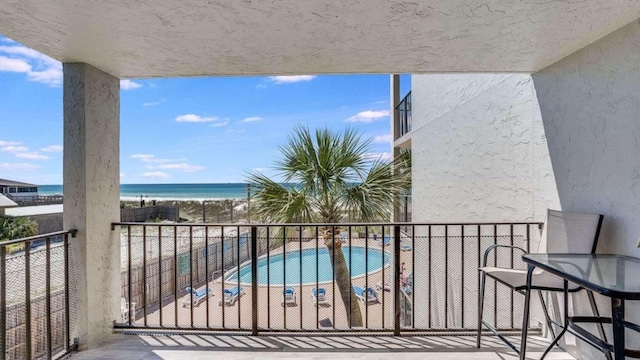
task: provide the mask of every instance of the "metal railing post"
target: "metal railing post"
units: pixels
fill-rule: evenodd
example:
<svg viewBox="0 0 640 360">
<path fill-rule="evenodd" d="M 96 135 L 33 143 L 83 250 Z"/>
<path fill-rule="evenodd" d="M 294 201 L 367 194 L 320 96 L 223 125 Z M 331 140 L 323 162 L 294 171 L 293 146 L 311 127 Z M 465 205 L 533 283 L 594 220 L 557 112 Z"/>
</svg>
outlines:
<svg viewBox="0 0 640 360">
<path fill-rule="evenodd" d="M 395 274 L 394 289 L 394 335 L 399 337 L 401 326 L 400 319 L 401 315 L 400 302 L 401 283 L 400 264 L 400 242 L 401 230 L 399 226 L 393 226 L 394 236 L 394 240 L 393 244 L 394 248 L 394 270 Z"/>
<path fill-rule="evenodd" d="M 251 226 L 251 260 L 252 282 L 252 335 L 258 335 L 258 262 L 257 264 L 258 254 L 257 243 L 258 239 L 257 234 L 257 226 Z M 237 277 L 240 277 L 239 273 Z"/>
</svg>

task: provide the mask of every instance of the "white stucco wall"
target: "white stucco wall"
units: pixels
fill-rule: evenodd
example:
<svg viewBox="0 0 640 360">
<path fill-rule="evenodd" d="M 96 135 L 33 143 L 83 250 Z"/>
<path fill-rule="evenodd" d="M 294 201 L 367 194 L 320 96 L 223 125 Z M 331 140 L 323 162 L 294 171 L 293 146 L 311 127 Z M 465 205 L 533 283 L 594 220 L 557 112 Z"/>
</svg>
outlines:
<svg viewBox="0 0 640 360">
<path fill-rule="evenodd" d="M 411 133 L 413 188 L 413 221 L 435 223 L 504 222 L 543 222 L 548 208 L 559 208 L 559 203 L 539 109 L 531 76 L 527 74 L 445 74 L 441 75 L 412 75 L 412 95 L 413 129 Z M 460 326 L 459 307 L 462 303 L 461 281 L 464 288 L 465 324 L 475 323 L 477 294 L 477 264 L 478 254 L 475 228 L 466 228 L 464 257 L 465 275 L 462 282 L 460 248 L 457 228 L 450 228 L 448 280 L 449 325 Z M 444 251 L 441 244 L 432 246 L 434 283 L 432 325 L 444 326 L 444 277 L 444 265 L 436 261 L 443 258 Z M 427 285 L 427 271 L 416 270 L 416 309 L 427 307 Z M 509 291 L 501 288 L 499 292 L 498 319 L 500 327 L 509 327 L 510 305 Z M 493 322 L 493 281 L 488 281 L 485 317 Z M 515 325 L 519 326 L 522 316 L 522 298 L 516 295 L 514 311 Z M 425 241 L 416 243 L 416 258 L 428 260 L 428 251 Z M 531 324 L 537 327 L 542 319 L 535 298 Z M 428 321 L 428 314 L 417 312 L 416 324 L 423 327 Z M 537 249 L 538 234 L 535 228 L 531 233 L 533 242 L 530 248 Z M 493 228 L 482 228 L 482 236 L 491 236 Z M 490 239 L 482 239 L 481 252 L 491 243 Z M 498 228 L 498 235 L 508 235 L 508 228 Z M 501 257 L 499 266 L 510 266 L 509 261 Z M 524 228 L 517 228 L 517 235 L 526 234 Z M 498 243 L 507 243 L 508 239 L 502 238 Z M 516 242 L 520 247 L 526 244 Z"/>
<path fill-rule="evenodd" d="M 421 222 L 525 221 L 544 221 L 546 208 L 557 208 L 559 204 L 531 76 L 524 74 L 449 74 L 445 75 L 417 75 L 412 77 L 413 113 L 412 149 L 413 183 L 422 185 L 413 187 L 413 207 L 414 221 Z"/>
<path fill-rule="evenodd" d="M 640 251 L 637 247 L 640 232 L 640 22 L 636 21 L 533 75 L 561 205 L 564 210 L 571 210 L 604 213 L 605 219 L 600 246 L 601 251 L 640 257 Z M 627 319 L 640 324 L 640 304 L 629 302 L 626 309 Z M 640 347 L 640 340 L 636 334 L 626 338 L 636 348 Z M 607 311 L 610 305 L 603 300 L 601 308 Z M 589 351 L 588 346 L 581 346 L 585 351 Z M 590 358 L 584 353 L 580 358 Z"/>
</svg>

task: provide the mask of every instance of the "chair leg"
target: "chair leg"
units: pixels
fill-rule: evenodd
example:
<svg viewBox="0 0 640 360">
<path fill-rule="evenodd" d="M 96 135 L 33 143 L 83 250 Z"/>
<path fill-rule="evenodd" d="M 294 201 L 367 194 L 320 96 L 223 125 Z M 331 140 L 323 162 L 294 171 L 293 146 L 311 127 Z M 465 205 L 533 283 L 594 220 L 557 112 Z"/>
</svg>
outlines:
<svg viewBox="0 0 640 360">
<path fill-rule="evenodd" d="M 486 273 L 482 271 L 481 274 L 481 283 L 480 290 L 478 294 L 478 322 L 477 343 L 477 347 L 480 348 L 481 346 L 482 327 L 483 327 L 482 320 L 483 322 L 483 314 L 484 296 L 486 280 Z"/>
<path fill-rule="evenodd" d="M 528 331 L 529 323 L 530 303 L 531 293 L 531 287 L 532 275 L 534 268 L 533 266 L 529 265 L 527 276 L 527 285 L 525 295 L 525 301 L 523 314 L 522 329 L 520 354 L 520 360 L 526 360 L 526 348 Z"/>
<path fill-rule="evenodd" d="M 598 317 L 600 316 L 594 296 L 592 291 L 587 290 L 587 294 L 590 304 L 592 312 L 594 316 Z M 607 343 L 607 339 L 602 322 L 598 322 L 598 330 L 601 340 Z M 604 351 L 604 354 L 607 360 L 611 360 L 612 358 L 611 353 L 607 351 Z"/>
<path fill-rule="evenodd" d="M 552 338 L 555 338 L 555 331 L 554 331 L 552 322 L 548 312 L 548 309 L 544 300 L 544 298 L 542 294 L 542 291 L 538 290 L 539 299 L 541 303 L 545 317 L 547 325 L 552 336 Z"/>
</svg>

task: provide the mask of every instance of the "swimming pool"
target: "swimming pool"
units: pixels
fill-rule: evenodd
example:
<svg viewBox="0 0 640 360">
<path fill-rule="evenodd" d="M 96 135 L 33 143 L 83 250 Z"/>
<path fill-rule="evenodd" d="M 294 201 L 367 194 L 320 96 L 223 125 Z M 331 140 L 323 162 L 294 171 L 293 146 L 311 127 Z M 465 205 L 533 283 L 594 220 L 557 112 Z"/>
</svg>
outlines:
<svg viewBox="0 0 640 360">
<path fill-rule="evenodd" d="M 305 249 L 301 252 L 296 250 L 281 254 L 271 255 L 268 259 L 264 256 L 258 260 L 258 284 L 263 285 L 296 285 L 301 283 L 306 284 L 315 284 L 317 274 L 317 283 L 332 282 L 333 276 L 330 254 L 326 247 L 317 248 L 318 257 L 316 259 L 316 248 Z M 389 254 L 380 250 L 372 249 L 367 250 L 363 247 L 351 247 L 343 246 L 342 251 L 349 267 L 349 255 L 351 258 L 350 275 L 355 277 L 381 269 L 383 265 L 387 265 L 389 261 Z M 240 267 L 240 283 L 250 284 L 252 279 L 251 264 Z M 234 272 L 224 280 L 236 284 L 238 280 L 238 272 Z M 302 280 L 301 276 L 301 266 L 302 268 Z M 364 258 L 368 258 L 367 263 Z"/>
</svg>

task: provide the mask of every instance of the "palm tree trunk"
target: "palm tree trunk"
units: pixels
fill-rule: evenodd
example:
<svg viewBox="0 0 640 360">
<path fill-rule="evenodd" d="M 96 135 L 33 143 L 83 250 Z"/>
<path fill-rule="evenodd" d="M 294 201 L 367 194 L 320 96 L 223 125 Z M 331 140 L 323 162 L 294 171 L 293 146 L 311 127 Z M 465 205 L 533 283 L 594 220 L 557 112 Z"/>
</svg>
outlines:
<svg viewBox="0 0 640 360">
<path fill-rule="evenodd" d="M 330 238 L 325 238 L 325 244 L 328 249 L 332 266 L 334 266 L 335 279 L 334 279 L 340 293 L 346 312 L 347 319 L 350 327 L 362 327 L 363 323 L 361 311 L 356 295 L 350 283 L 350 275 L 344 255 L 341 248 L 342 244 L 340 239 L 333 236 L 328 237 Z"/>
</svg>

